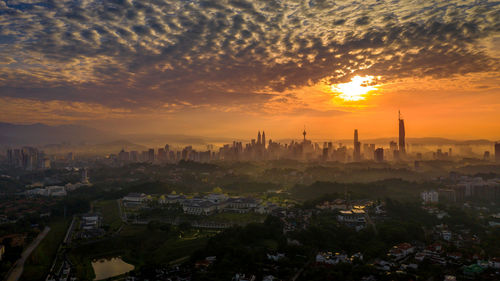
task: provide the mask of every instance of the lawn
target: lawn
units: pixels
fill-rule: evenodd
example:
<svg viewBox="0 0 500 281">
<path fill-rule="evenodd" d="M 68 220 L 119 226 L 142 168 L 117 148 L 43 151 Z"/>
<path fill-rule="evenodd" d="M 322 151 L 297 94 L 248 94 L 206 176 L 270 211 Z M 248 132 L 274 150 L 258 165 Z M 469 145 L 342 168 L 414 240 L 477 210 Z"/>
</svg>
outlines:
<svg viewBox="0 0 500 281">
<path fill-rule="evenodd" d="M 223 213 L 218 213 L 207 217 L 202 219 L 209 221 L 222 222 L 242 225 L 254 222 L 263 222 L 267 216 L 267 215 L 260 214 L 252 212 L 242 214 L 238 213 L 233 213 L 225 212 Z"/>
<path fill-rule="evenodd" d="M 30 257 L 26 260 L 23 273 L 20 280 L 44 280 L 51 267 L 60 245 L 63 240 L 70 223 L 71 223 L 71 219 L 63 219 L 61 218 L 49 224 L 51 229 L 47 235 L 33 252 Z"/>
<path fill-rule="evenodd" d="M 207 232 L 200 233 L 196 230 L 190 230 L 182 235 L 183 238 L 168 232 L 150 230 L 146 225 L 125 225 L 119 235 L 94 243 L 87 245 L 83 245 L 71 250 L 70 254 L 70 258 L 77 266 L 77 275 L 82 279 L 89 278 L 93 278 L 93 271 L 91 265 L 92 259 L 107 257 L 121 256 L 125 262 L 133 264 L 137 268 L 147 264 L 160 264 L 164 265 L 188 256 L 195 251 L 204 247 L 211 233 Z"/>
<path fill-rule="evenodd" d="M 105 200 L 99 201 L 94 202 L 94 210 L 101 213 L 103 217 L 103 225 L 109 226 L 108 231 L 112 233 L 118 230 L 122 226 L 122 221 L 119 213 L 118 204 L 117 200 Z"/>
</svg>

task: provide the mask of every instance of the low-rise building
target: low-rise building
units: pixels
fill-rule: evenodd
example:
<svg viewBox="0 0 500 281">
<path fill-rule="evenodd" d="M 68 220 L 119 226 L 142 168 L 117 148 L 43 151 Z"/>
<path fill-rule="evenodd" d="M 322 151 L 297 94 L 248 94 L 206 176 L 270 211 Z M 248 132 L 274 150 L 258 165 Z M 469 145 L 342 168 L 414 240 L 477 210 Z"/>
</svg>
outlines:
<svg viewBox="0 0 500 281">
<path fill-rule="evenodd" d="M 25 191 L 26 196 L 27 195 L 36 196 L 54 196 L 52 197 L 66 196 L 67 194 L 65 187 L 66 186 L 48 186 L 44 188 L 36 188 Z"/>
<path fill-rule="evenodd" d="M 396 245 L 390 250 L 388 255 L 395 259 L 395 260 L 399 260 L 404 258 L 408 256 L 409 254 L 413 253 L 415 249 L 411 244 L 407 243 L 403 243 Z"/>
<path fill-rule="evenodd" d="M 316 208 L 323 210 L 346 210 L 350 209 L 348 207 L 349 205 L 347 201 L 342 199 L 336 199 L 333 201 L 326 201 L 320 204 L 316 205 Z"/>
<path fill-rule="evenodd" d="M 147 198 L 146 194 L 142 193 L 130 193 L 124 197 L 123 200 L 124 201 L 139 203 L 141 203 L 147 199 Z"/>
<path fill-rule="evenodd" d="M 429 204 L 438 203 L 439 199 L 439 193 L 435 191 L 425 191 L 421 193 L 421 197 L 423 201 L 424 204 Z"/>
<path fill-rule="evenodd" d="M 251 198 L 230 198 L 225 202 L 226 204 L 224 211 L 227 211 L 241 213 L 247 213 L 253 210 L 257 207 L 259 203 L 257 199 Z"/>
<path fill-rule="evenodd" d="M 339 222 L 355 228 L 358 231 L 362 229 L 366 226 L 366 220 L 365 216 L 366 214 L 364 210 L 358 209 L 353 209 L 349 210 L 342 210 L 337 217 L 337 219 Z"/>
<path fill-rule="evenodd" d="M 184 213 L 194 215 L 209 215 L 214 214 L 217 210 L 217 204 L 207 201 L 195 200 L 192 200 L 184 202 L 183 206 L 182 206 Z"/>
<path fill-rule="evenodd" d="M 447 241 L 451 241 L 452 237 L 452 235 L 451 231 L 447 230 L 443 230 L 441 233 L 441 236 L 443 240 Z"/>
<path fill-rule="evenodd" d="M 100 226 L 101 221 L 101 217 L 99 214 L 93 213 L 88 213 L 90 214 L 85 214 L 81 216 L 81 228 L 84 230 L 89 230 L 98 229 Z"/>
<path fill-rule="evenodd" d="M 347 254 L 343 253 L 324 252 L 320 252 L 316 254 L 316 259 L 315 259 L 317 263 L 333 265 L 336 264 L 343 262 L 349 262 Z"/>
<path fill-rule="evenodd" d="M 172 204 L 181 203 L 185 201 L 186 200 L 186 196 L 177 194 L 168 194 L 170 195 L 160 197 L 159 202 L 161 204 Z"/>
<path fill-rule="evenodd" d="M 500 258 L 494 257 L 489 260 L 489 266 L 496 269 L 500 269 Z"/>
</svg>

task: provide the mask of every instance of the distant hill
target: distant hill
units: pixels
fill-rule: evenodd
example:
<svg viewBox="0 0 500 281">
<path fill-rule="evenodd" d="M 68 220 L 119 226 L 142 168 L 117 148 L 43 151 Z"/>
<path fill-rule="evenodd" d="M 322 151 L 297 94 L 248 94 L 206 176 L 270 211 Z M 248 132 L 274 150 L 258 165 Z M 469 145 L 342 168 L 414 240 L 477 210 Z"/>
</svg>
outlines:
<svg viewBox="0 0 500 281">
<path fill-rule="evenodd" d="M 119 141 L 114 141 L 110 142 L 97 144 L 89 146 L 88 145 L 88 149 L 98 151 L 103 151 L 111 153 L 118 153 L 122 148 L 126 151 L 144 151 L 148 149 L 146 146 L 141 145 L 133 143 L 129 141 L 123 140 L 117 140 Z"/>
<path fill-rule="evenodd" d="M 108 133 L 84 126 L 78 125 L 66 125 L 52 126 L 39 123 L 26 125 L 22 125 L 6 123 L 0 123 L 0 144 L 5 145 L 40 145 L 66 143 L 80 144 L 89 142 L 93 143 L 109 141 L 116 137 Z"/>
<path fill-rule="evenodd" d="M 52 126 L 39 123 L 26 125 L 21 125 L 5 123 L 0 123 L 0 147 L 31 145 L 36 146 L 41 146 L 48 150 L 59 151 L 67 150 L 72 151 L 79 150 L 96 151 L 117 152 L 123 148 L 128 151 L 135 150 L 140 151 L 144 150 L 148 147 L 155 148 L 162 147 L 167 143 L 177 148 L 189 145 L 193 145 L 197 149 L 205 149 L 207 144 L 221 145 L 239 141 L 246 143 L 251 141 L 247 139 L 223 137 L 209 137 L 189 135 L 171 134 L 135 134 L 121 135 L 102 131 L 92 128 L 80 125 L 66 125 Z M 424 138 L 407 138 L 407 143 L 414 145 L 474 145 L 478 146 L 485 145 L 493 145 L 494 141 L 482 139 L 472 140 L 457 140 L 435 137 L 426 137 Z M 379 145 L 387 146 L 390 141 L 397 141 L 397 137 L 386 137 L 388 138 L 360 139 L 361 143 L 372 143 Z M 334 143 L 343 143 L 348 145 L 352 143 L 352 139 L 337 140 Z M 283 143 L 289 143 L 292 139 L 276 139 L 274 140 Z M 332 140 L 314 139 L 311 141 L 320 143 Z"/>
<path fill-rule="evenodd" d="M 456 140 L 444 138 L 434 137 L 424 137 L 422 138 L 406 138 L 406 142 L 409 144 L 422 145 L 492 145 L 496 142 L 484 139 L 470 140 Z M 399 142 L 397 137 L 392 138 L 387 138 L 365 139 L 360 139 L 360 142 L 365 143 L 371 143 L 384 145 L 388 145 L 390 141 Z M 352 142 L 352 139 L 346 139 L 342 140 L 338 140 L 334 142 L 340 142 L 348 144 Z"/>
<path fill-rule="evenodd" d="M 217 145 L 222 144 L 231 143 L 236 139 L 231 138 L 219 137 L 212 137 L 196 136 L 176 134 L 131 134 L 129 135 L 123 135 L 123 138 L 134 142 L 135 143 L 139 143 L 147 145 L 162 146 L 169 144 L 175 146 L 183 146 L 192 145 L 196 147 L 204 147 L 208 144 L 215 144 Z"/>
<path fill-rule="evenodd" d="M 112 153 L 117 154 L 122 148 L 126 151 L 139 151 L 139 152 L 147 150 L 147 147 L 124 140 L 118 140 L 109 142 L 93 144 L 69 144 L 65 143 L 59 144 L 51 144 L 40 147 L 47 153 L 59 154 L 63 153 L 72 152 L 80 154 L 101 154 L 99 155 Z"/>
</svg>

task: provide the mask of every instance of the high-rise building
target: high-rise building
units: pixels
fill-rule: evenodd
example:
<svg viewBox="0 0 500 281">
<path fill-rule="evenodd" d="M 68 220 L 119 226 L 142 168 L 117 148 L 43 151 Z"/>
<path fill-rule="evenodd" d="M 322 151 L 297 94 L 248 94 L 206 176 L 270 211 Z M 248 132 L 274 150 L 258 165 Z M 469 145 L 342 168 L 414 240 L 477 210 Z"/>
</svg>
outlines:
<svg viewBox="0 0 500 281">
<path fill-rule="evenodd" d="M 399 151 L 401 156 L 405 154 L 406 150 L 405 139 L 405 132 L 404 119 L 401 119 L 401 115 L 399 111 L 398 112 L 399 130 Z"/>
<path fill-rule="evenodd" d="M 396 142 L 394 141 L 390 141 L 389 145 L 390 149 L 390 151 L 394 151 L 398 150 L 398 146 Z"/>
<path fill-rule="evenodd" d="M 266 140 L 265 131 L 263 131 L 262 136 L 262 140 L 261 144 L 263 149 L 265 149 L 266 144 Z"/>
<path fill-rule="evenodd" d="M 374 158 L 376 162 L 383 162 L 384 160 L 384 152 L 383 148 L 377 148 L 374 153 Z"/>
<path fill-rule="evenodd" d="M 127 152 L 123 149 L 119 152 L 118 157 L 119 161 L 126 162 L 130 160 L 130 156 L 129 152 Z"/>
<path fill-rule="evenodd" d="M 147 161 L 149 162 L 153 162 L 155 159 L 155 150 L 152 148 L 150 148 L 147 153 Z"/>
<path fill-rule="evenodd" d="M 373 159 L 375 148 L 375 144 L 365 144 L 367 143 L 363 144 L 363 154 L 366 159 Z"/>
<path fill-rule="evenodd" d="M 490 153 L 489 151 L 485 151 L 483 156 L 483 160 L 488 161 L 490 160 Z"/>
<path fill-rule="evenodd" d="M 130 154 L 130 160 L 134 162 L 136 162 L 140 160 L 139 152 L 137 151 L 131 151 Z"/>
<path fill-rule="evenodd" d="M 257 144 L 257 146 L 260 146 L 262 142 L 260 130 L 258 133 Z"/>
<path fill-rule="evenodd" d="M 356 128 L 354 131 L 354 148 L 353 157 L 353 161 L 360 161 L 361 159 L 361 154 L 360 152 L 361 144 L 358 140 L 358 131 Z"/>
<path fill-rule="evenodd" d="M 81 171 L 81 183 L 89 183 L 88 172 L 86 168 L 83 168 Z"/>
<path fill-rule="evenodd" d="M 162 162 L 167 160 L 167 153 L 165 149 L 164 148 L 160 148 L 159 147 L 157 156 L 158 160 Z"/>
<path fill-rule="evenodd" d="M 500 163 L 500 143 L 495 143 L 495 158 L 496 162 Z"/>
</svg>

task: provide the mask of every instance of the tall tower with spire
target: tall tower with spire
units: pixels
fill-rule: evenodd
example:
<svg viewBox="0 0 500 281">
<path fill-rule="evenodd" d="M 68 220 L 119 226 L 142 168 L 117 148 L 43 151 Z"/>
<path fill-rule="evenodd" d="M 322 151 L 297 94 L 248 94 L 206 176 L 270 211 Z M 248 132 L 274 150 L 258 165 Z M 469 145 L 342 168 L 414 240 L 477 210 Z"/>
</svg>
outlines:
<svg viewBox="0 0 500 281">
<path fill-rule="evenodd" d="M 303 133 L 303 139 L 305 143 L 306 140 L 306 134 L 305 125 L 304 128 L 302 135 Z"/>
<path fill-rule="evenodd" d="M 400 155 L 404 155 L 406 151 L 405 138 L 405 132 L 404 119 L 401 119 L 401 115 L 399 110 L 398 109 L 398 114 L 399 132 L 399 151 Z"/>
<path fill-rule="evenodd" d="M 257 145 L 260 146 L 261 142 L 261 134 L 259 130 L 258 132 Z"/>
<path fill-rule="evenodd" d="M 262 140 L 261 144 L 263 149 L 265 149 L 266 144 L 266 140 L 265 131 L 263 131 L 262 134 Z"/>
</svg>

